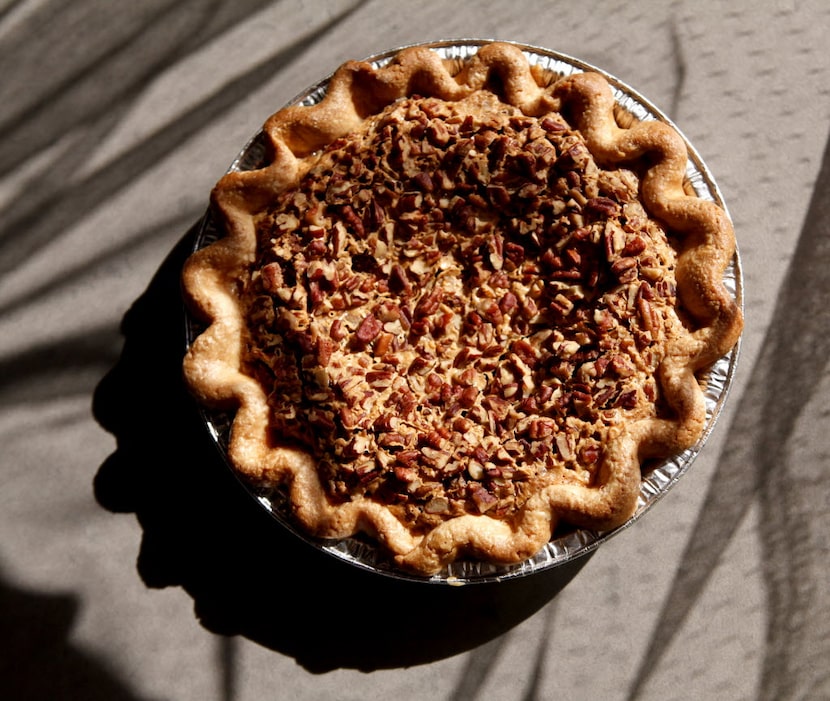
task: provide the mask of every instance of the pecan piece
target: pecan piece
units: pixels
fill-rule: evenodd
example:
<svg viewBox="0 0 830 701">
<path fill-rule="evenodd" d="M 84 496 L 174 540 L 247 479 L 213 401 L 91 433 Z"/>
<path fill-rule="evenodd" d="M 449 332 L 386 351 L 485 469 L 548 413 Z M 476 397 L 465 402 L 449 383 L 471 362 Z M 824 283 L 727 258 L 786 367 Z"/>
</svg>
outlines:
<svg viewBox="0 0 830 701">
<path fill-rule="evenodd" d="M 613 262 L 611 266 L 611 271 L 617 278 L 622 283 L 633 281 L 637 276 L 637 260 L 632 257 L 622 257 Z"/>
<path fill-rule="evenodd" d="M 264 289 L 271 293 L 276 293 L 280 288 L 284 287 L 284 282 L 282 268 L 278 263 L 269 263 L 262 268 L 261 272 Z"/>
<path fill-rule="evenodd" d="M 450 509 L 448 500 L 444 497 L 435 496 L 424 507 L 425 512 L 429 514 L 442 514 L 449 513 Z"/>
<path fill-rule="evenodd" d="M 424 192 L 429 193 L 433 192 L 435 189 L 435 185 L 431 176 L 427 171 L 422 171 L 413 176 L 413 184 Z"/>
<path fill-rule="evenodd" d="M 617 202 L 607 197 L 600 197 L 589 198 L 583 207 L 585 211 L 595 216 L 609 218 L 618 217 L 620 208 Z"/>
<path fill-rule="evenodd" d="M 531 421 L 528 432 L 528 437 L 533 441 L 545 439 L 553 435 L 556 430 L 556 424 L 554 420 L 546 417 L 540 417 Z"/>
<path fill-rule="evenodd" d="M 471 483 L 468 487 L 470 494 L 472 500 L 478 509 L 480 513 L 484 513 L 491 509 L 498 503 L 498 499 L 479 483 Z"/>
<path fill-rule="evenodd" d="M 645 241 L 641 236 L 637 235 L 626 243 L 621 252 L 621 256 L 627 257 L 632 256 L 637 256 L 645 250 L 647 246 Z"/>
<path fill-rule="evenodd" d="M 594 465 L 599 459 L 601 450 L 598 446 L 590 445 L 585 445 L 580 449 L 578 454 L 580 462 L 585 465 Z"/>
<path fill-rule="evenodd" d="M 414 318 L 421 319 L 434 313 L 438 309 L 443 297 L 443 290 L 436 285 L 429 294 L 421 298 L 417 304 L 414 311 Z"/>
<path fill-rule="evenodd" d="M 634 388 L 623 392 L 620 394 L 615 402 L 615 406 L 626 409 L 632 409 L 636 407 L 637 403 L 637 392 Z"/>
<path fill-rule="evenodd" d="M 458 401 L 461 407 L 469 409 L 474 405 L 478 397 L 479 393 L 478 389 L 473 386 L 469 386 L 462 390 L 462 391 L 458 397 Z"/>
<path fill-rule="evenodd" d="M 385 356 L 391 350 L 394 340 L 394 335 L 386 332 L 378 335 L 374 348 L 374 352 L 376 356 L 381 357 Z"/>
<path fill-rule="evenodd" d="M 362 320 L 355 333 L 356 338 L 363 344 L 368 344 L 379 335 L 383 328 L 383 323 L 370 313 Z"/>
<path fill-rule="evenodd" d="M 508 314 L 518 307 L 518 299 L 514 293 L 509 291 L 503 295 L 498 304 L 500 311 L 504 314 Z"/>
<path fill-rule="evenodd" d="M 660 329 L 660 317 L 648 299 L 646 295 L 638 294 L 637 299 L 637 306 L 638 314 L 646 331 L 648 331 L 653 339 Z"/>
<path fill-rule="evenodd" d="M 434 146 L 439 147 L 445 146 L 450 140 L 450 133 L 445 122 L 438 120 L 433 120 L 425 127 L 425 134 L 430 143 Z"/>
<path fill-rule="evenodd" d="M 401 265 L 397 263 L 393 265 L 390 273 L 389 282 L 390 289 L 400 295 L 408 297 L 411 294 L 412 286 L 408 278 L 407 272 Z"/>
</svg>

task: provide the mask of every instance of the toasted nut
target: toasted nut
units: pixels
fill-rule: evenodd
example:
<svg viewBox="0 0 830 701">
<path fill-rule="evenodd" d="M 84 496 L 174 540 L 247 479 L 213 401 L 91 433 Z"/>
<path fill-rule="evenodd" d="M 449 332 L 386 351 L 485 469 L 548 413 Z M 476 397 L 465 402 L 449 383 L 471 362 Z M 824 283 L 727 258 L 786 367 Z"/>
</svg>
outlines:
<svg viewBox="0 0 830 701">
<path fill-rule="evenodd" d="M 637 262 L 635 258 L 631 257 L 624 257 L 616 260 L 611 266 L 612 273 L 617 277 L 620 282 L 628 282 L 636 278 L 637 272 Z"/>
<path fill-rule="evenodd" d="M 375 339 L 382 330 L 383 327 L 381 322 L 373 315 L 369 314 L 361 322 L 356 331 L 356 338 L 363 343 L 368 343 Z"/>
</svg>

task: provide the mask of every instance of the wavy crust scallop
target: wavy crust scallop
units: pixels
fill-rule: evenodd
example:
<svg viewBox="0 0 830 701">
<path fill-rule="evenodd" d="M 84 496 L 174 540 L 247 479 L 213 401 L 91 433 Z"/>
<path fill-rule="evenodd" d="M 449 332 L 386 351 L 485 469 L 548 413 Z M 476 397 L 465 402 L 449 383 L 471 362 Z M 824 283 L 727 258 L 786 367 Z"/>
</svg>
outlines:
<svg viewBox="0 0 830 701">
<path fill-rule="evenodd" d="M 374 536 L 404 569 L 433 574 L 461 555 L 498 563 L 515 563 L 535 554 L 547 543 L 558 520 L 603 531 L 623 524 L 634 512 L 641 481 L 641 460 L 675 454 L 693 445 L 702 434 L 706 419 L 703 393 L 694 374 L 728 352 L 736 344 L 742 325 L 740 309 L 721 281 L 734 253 L 734 234 L 727 216 L 717 205 L 686 194 L 683 187 L 687 156 L 684 140 L 669 126 L 652 120 L 621 129 L 614 117 L 615 100 L 605 79 L 596 73 L 580 73 L 542 87 L 523 53 L 511 44 L 486 44 L 457 71 L 426 47 L 402 50 L 393 61 L 379 70 L 364 62 L 347 62 L 333 75 L 324 98 L 316 106 L 292 106 L 273 115 L 263 126 L 270 150 L 270 164 L 258 170 L 228 173 L 215 187 L 211 200 L 226 229 L 226 237 L 191 256 L 182 275 L 188 305 L 210 326 L 194 341 L 184 360 L 184 373 L 190 389 L 203 404 L 235 408 L 228 458 L 240 473 L 256 482 L 288 485 L 294 516 L 309 533 L 324 538 L 343 538 L 362 531 Z M 499 85 L 500 98 L 531 116 L 565 110 L 581 132 L 594 158 L 604 166 L 623 165 L 648 154 L 651 165 L 642 178 L 641 196 L 648 212 L 682 237 L 676 272 L 679 297 L 696 327 L 671 344 L 657 376 L 676 416 L 671 419 L 645 419 L 611 430 L 596 486 L 552 485 L 533 495 L 513 519 L 501 520 L 485 515 L 466 515 L 446 521 L 424 536 L 414 535 L 382 505 L 363 497 L 334 507 L 327 498 L 310 455 L 302 450 L 271 445 L 269 438 L 269 408 L 261 386 L 241 371 L 241 339 L 244 322 L 236 299 L 238 280 L 255 258 L 256 240 L 254 217 L 276 193 L 295 186 L 310 164 L 313 151 L 360 127 L 365 119 L 401 97 L 417 94 L 455 101 L 488 86 Z"/>
</svg>

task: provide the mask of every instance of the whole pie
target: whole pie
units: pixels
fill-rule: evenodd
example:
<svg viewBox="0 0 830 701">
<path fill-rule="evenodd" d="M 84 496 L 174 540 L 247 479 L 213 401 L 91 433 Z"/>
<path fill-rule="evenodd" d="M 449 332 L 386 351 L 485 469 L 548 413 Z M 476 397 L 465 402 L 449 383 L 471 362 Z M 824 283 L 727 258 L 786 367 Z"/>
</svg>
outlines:
<svg viewBox="0 0 830 701">
<path fill-rule="evenodd" d="M 183 279 L 188 305 L 206 324 L 184 359 L 185 378 L 200 403 L 234 412 L 227 457 L 240 475 L 259 488 L 285 490 L 298 527 L 318 538 L 343 538 L 361 533 L 375 540 L 400 569 L 434 574 L 459 557 L 501 564 L 520 562 L 542 549 L 560 524 L 605 531 L 623 524 L 635 510 L 645 461 L 674 455 L 692 446 L 704 432 L 706 411 L 699 373 L 734 347 L 743 326 L 740 309 L 722 281 L 734 253 L 734 233 L 725 211 L 685 188 L 687 153 L 683 138 L 664 122 L 621 119 L 607 79 L 589 70 L 565 78 L 532 65 L 513 44 L 491 43 L 464 60 L 446 60 L 423 46 L 403 50 L 381 68 L 365 62 L 347 62 L 334 74 L 320 103 L 281 109 L 263 125 L 269 152 L 266 166 L 223 176 L 212 193 L 212 207 L 225 235 L 187 260 Z"/>
</svg>

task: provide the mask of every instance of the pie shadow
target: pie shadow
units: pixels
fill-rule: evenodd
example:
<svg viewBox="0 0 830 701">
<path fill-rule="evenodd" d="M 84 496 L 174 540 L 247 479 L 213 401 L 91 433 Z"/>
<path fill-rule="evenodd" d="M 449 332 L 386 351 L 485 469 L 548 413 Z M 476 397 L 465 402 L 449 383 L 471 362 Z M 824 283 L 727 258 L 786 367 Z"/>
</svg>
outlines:
<svg viewBox="0 0 830 701">
<path fill-rule="evenodd" d="M 192 248 L 199 226 L 195 224 L 173 249 L 147 288 L 122 319 L 124 345 L 120 359 L 96 387 L 92 409 L 100 425 L 116 437 L 117 447 L 99 468 L 93 486 L 98 503 L 113 513 L 134 513 L 143 531 L 136 569 L 148 587 L 180 586 L 192 597 L 196 616 L 207 630 L 222 635 L 239 635 L 293 658 L 314 673 L 343 667 L 370 670 L 423 664 L 469 650 L 506 632 L 547 604 L 574 578 L 590 556 L 528 576 L 495 583 L 470 584 L 462 587 L 400 579 L 365 571 L 306 543 L 279 523 L 254 500 L 227 467 L 181 380 L 185 320 L 179 285 L 181 266 Z"/>
</svg>

